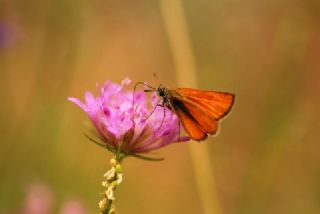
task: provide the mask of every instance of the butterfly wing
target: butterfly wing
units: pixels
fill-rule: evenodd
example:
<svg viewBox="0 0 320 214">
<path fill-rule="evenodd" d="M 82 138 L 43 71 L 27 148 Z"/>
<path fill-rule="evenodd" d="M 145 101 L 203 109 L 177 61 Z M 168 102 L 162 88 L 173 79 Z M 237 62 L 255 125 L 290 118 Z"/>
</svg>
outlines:
<svg viewBox="0 0 320 214">
<path fill-rule="evenodd" d="M 180 122 L 181 122 L 185 130 L 188 134 L 190 138 L 196 140 L 196 141 L 200 141 L 206 139 L 207 135 L 207 134 L 200 126 L 197 122 L 191 115 L 181 102 L 180 102 L 177 100 L 172 103 L 172 108 L 175 113 L 179 118 Z"/>
<path fill-rule="evenodd" d="M 180 100 L 181 102 L 190 104 L 192 109 L 194 107 L 199 108 L 206 114 L 212 118 L 218 120 L 222 118 L 229 113 L 233 105 L 235 96 L 233 94 L 225 92 L 207 91 L 195 89 L 187 88 L 179 88 L 175 90 L 180 96 L 175 96 L 175 98 Z"/>
<path fill-rule="evenodd" d="M 234 95 L 232 94 L 223 92 L 207 91 L 185 88 L 179 88 L 176 90 L 170 90 L 171 100 L 171 105 L 173 109 L 178 116 L 184 128 L 191 138 L 198 141 L 205 139 L 207 136 L 207 134 L 216 134 L 218 127 L 218 120 L 225 116 L 231 109 L 234 102 Z"/>
</svg>

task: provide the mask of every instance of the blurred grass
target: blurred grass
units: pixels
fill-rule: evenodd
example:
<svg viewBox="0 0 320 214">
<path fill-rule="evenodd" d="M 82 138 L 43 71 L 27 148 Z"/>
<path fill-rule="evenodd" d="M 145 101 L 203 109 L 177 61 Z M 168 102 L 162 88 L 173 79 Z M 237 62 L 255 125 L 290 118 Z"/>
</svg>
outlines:
<svg viewBox="0 0 320 214">
<path fill-rule="evenodd" d="M 27 187 L 37 181 L 47 184 L 53 193 L 56 213 L 66 199 L 79 198 L 92 214 L 96 212 L 101 190 L 100 183 L 103 174 L 108 168 L 109 154 L 87 141 L 82 134 L 86 130 L 82 122 L 88 119 L 80 110 L 66 100 L 68 96 L 82 97 L 85 90 L 95 90 L 95 82 L 103 83 L 107 78 L 117 82 L 128 76 L 135 81 L 147 81 L 156 86 L 159 82 L 151 76 L 154 71 L 165 85 L 176 87 L 175 68 L 172 51 L 166 34 L 159 1 L 117 1 L 32 1 L 27 2 L 15 1 L 0 1 L 0 132 L 2 136 L 0 146 L 0 213 L 10 210 L 17 210 L 23 205 Z M 222 123 L 220 135 L 196 146 L 207 147 L 214 163 L 207 170 L 215 175 L 218 201 L 222 213 L 319 213 L 320 186 L 319 181 L 320 170 L 319 126 L 319 66 L 318 59 L 320 46 L 319 14 L 320 8 L 319 2 L 314 0 L 302 1 L 226 1 L 222 2 L 202 0 L 198 1 L 184 1 L 184 8 L 191 41 L 199 88 L 234 92 L 238 97 L 232 114 Z M 124 162 L 125 173 L 124 182 L 118 191 L 117 206 L 120 213 L 198 213 L 202 205 L 198 196 L 187 145 L 173 145 L 159 152 L 167 159 L 160 163 L 148 163 L 133 159 Z"/>
<path fill-rule="evenodd" d="M 184 8 L 183 5 L 183 1 L 169 1 L 162 1 L 161 8 L 164 24 L 164 25 L 172 53 L 177 81 L 177 85 L 181 87 L 185 85 L 192 88 L 197 88 L 197 75 L 193 50 L 191 44 L 191 40 L 188 33 L 188 25 L 186 21 Z M 210 170 L 206 170 L 211 168 L 213 164 L 211 160 L 207 143 L 200 146 L 194 142 L 188 144 L 189 148 L 190 158 L 192 163 L 191 167 L 195 178 L 195 184 L 197 188 L 198 198 L 200 199 L 201 209 L 197 212 L 202 213 L 221 213 L 220 208 L 220 203 L 217 196 L 214 173 Z"/>
</svg>

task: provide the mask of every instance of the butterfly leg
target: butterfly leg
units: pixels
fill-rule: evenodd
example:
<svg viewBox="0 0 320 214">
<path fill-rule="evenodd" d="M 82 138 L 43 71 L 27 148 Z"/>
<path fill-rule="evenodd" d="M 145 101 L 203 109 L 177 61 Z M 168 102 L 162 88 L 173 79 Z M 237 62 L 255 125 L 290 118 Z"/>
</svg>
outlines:
<svg viewBox="0 0 320 214">
<path fill-rule="evenodd" d="M 163 109 L 163 118 L 160 125 L 158 129 L 162 129 L 161 128 L 164 122 L 166 115 L 165 107 L 165 103 L 163 101 L 161 105 L 160 102 L 160 100 L 153 109 L 146 119 L 147 120 L 150 118 L 155 111 L 157 107 L 162 107 Z"/>
<path fill-rule="evenodd" d="M 181 135 L 181 126 L 179 118 L 177 121 L 178 125 L 178 138 L 177 142 L 181 142 L 180 141 L 181 137 L 180 139 Z M 171 119 L 173 115 L 173 114 L 172 110 L 171 112 L 170 110 L 171 114 Z M 169 109 L 173 109 L 169 106 L 168 107 Z"/>
<path fill-rule="evenodd" d="M 163 105 L 159 104 L 161 102 L 158 102 L 151 112 L 146 118 L 147 121 L 152 115 L 155 111 L 158 106 L 162 106 Z"/>
<path fill-rule="evenodd" d="M 134 121 L 134 114 L 135 108 L 134 110 L 135 100 L 135 93 L 138 86 L 141 85 L 148 87 L 150 89 L 145 89 L 144 92 L 152 92 L 156 90 L 157 89 L 153 87 L 144 82 L 137 82 L 134 86 L 133 94 L 132 103 L 132 121 Z M 151 115 L 151 114 L 148 117 L 148 119 Z"/>
<path fill-rule="evenodd" d="M 179 131 L 178 136 L 178 142 L 180 142 L 180 136 L 181 130 L 180 121 L 178 118 L 178 133 Z"/>
<path fill-rule="evenodd" d="M 163 118 L 160 125 L 158 129 L 161 129 L 164 122 L 166 115 L 165 104 L 164 100 L 162 104 L 158 104 L 159 107 L 160 105 L 163 109 Z"/>
</svg>

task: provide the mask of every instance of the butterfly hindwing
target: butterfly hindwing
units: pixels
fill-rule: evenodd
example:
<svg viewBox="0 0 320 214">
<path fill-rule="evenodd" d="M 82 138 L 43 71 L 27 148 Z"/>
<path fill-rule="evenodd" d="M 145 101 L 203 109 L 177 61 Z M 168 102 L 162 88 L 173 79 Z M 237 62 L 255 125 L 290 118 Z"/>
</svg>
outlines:
<svg viewBox="0 0 320 214">
<path fill-rule="evenodd" d="M 182 103 L 178 101 L 176 101 L 172 107 L 175 113 L 178 117 L 185 130 L 188 134 L 190 138 L 195 140 L 200 141 L 206 139 L 207 135 L 206 131 L 204 131 L 185 108 L 186 107 L 182 106 Z"/>
<path fill-rule="evenodd" d="M 205 112 L 200 108 L 193 103 L 192 103 L 187 100 L 181 100 L 177 99 L 172 102 L 176 103 L 180 103 L 179 106 L 185 111 L 187 115 L 195 121 L 201 129 L 205 131 L 206 133 L 211 134 L 211 135 L 216 133 L 217 129 L 217 120 L 216 120 Z"/>
</svg>

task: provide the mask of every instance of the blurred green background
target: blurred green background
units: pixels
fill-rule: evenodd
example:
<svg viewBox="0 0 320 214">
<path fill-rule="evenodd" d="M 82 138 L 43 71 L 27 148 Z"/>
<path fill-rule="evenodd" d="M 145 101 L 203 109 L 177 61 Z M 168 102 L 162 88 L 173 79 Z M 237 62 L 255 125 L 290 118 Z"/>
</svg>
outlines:
<svg viewBox="0 0 320 214">
<path fill-rule="evenodd" d="M 64 213 L 63 208 L 66 201 L 76 201 L 89 213 L 98 213 L 97 204 L 101 197 L 103 175 L 109 168 L 110 154 L 90 142 L 84 137 L 86 116 L 78 107 L 66 100 L 68 96 L 82 97 L 86 90 L 95 91 L 95 85 L 108 79 L 119 82 L 127 76 L 134 81 L 146 81 L 155 86 L 160 82 L 151 75 L 156 72 L 162 83 L 173 88 L 177 87 L 173 53 L 164 24 L 163 2 L 154 0 L 126 1 L 40 0 L 18 1 L 0 0 L 0 131 L 1 135 L 0 152 L 0 213 L 24 213 L 32 187 L 40 185 L 48 200 L 53 213 Z M 320 213 L 320 121 L 319 111 L 320 97 L 320 2 L 316 0 L 272 0 L 268 1 L 248 0 L 239 1 L 235 0 L 188 0 L 182 2 L 197 73 L 198 88 L 233 92 L 238 96 L 232 113 L 223 123 L 219 135 L 196 146 L 208 144 L 211 162 L 206 169 L 215 176 L 215 189 L 207 189 L 216 192 L 221 213 L 231 214 L 288 213 Z M 117 192 L 116 205 L 119 213 L 187 213 L 203 213 L 187 144 L 175 144 L 158 151 L 158 155 L 165 157 L 165 161 L 154 163 L 131 158 L 124 161 L 125 178 Z"/>
</svg>

